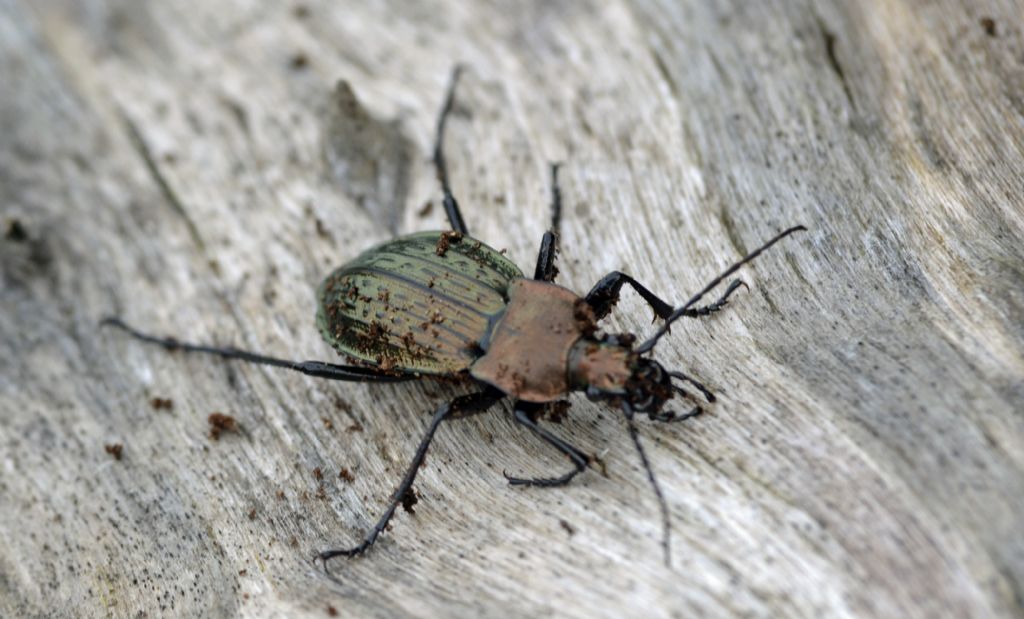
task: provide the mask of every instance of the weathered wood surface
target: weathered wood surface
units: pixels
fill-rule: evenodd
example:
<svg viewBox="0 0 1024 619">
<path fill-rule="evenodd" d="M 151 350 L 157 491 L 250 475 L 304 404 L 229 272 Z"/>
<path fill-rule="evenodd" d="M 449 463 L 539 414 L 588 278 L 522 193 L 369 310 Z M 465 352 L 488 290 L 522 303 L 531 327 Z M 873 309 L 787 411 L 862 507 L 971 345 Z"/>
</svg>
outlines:
<svg viewBox="0 0 1024 619">
<path fill-rule="evenodd" d="M 399 616 L 762 616 L 1011 617 L 1024 613 L 1024 54 L 1020 2 L 527 2 L 177 2 L 0 0 L 0 202 L 3 220 L 0 334 L 0 616 L 286 615 Z M 683 300 L 725 264 L 784 226 L 803 222 L 812 230 L 768 253 L 742 275 L 752 285 L 720 316 L 679 325 L 656 353 L 664 363 L 689 369 L 724 395 L 710 414 L 686 425 L 642 427 L 676 524 L 671 570 L 661 563 L 657 509 L 617 414 L 578 399 L 558 432 L 607 461 L 609 477 L 590 472 L 564 491 L 509 489 L 500 472 L 544 473 L 567 463 L 512 425 L 506 409 L 442 428 L 417 486 L 422 499 L 365 559 L 334 563 L 335 582 L 309 561 L 315 550 L 356 541 L 380 511 L 435 405 L 454 391 L 432 385 L 364 386 L 328 383 L 265 368 L 165 353 L 96 326 L 108 312 L 155 331 L 302 358 L 334 359 L 313 325 L 315 285 L 333 267 L 393 233 L 441 227 L 438 190 L 428 160 L 433 125 L 450 69 L 457 60 L 469 64 L 448 135 L 453 181 L 473 231 L 530 270 L 547 215 L 546 164 L 562 159 L 566 206 L 560 281 L 582 292 L 608 270 L 625 269 L 670 299 Z M 650 312 L 628 291 L 610 324 L 647 333 Z M 211 441 L 206 417 L 216 410 L 235 416 L 242 431 Z M 174 400 L 170 410 L 151 407 L 154 396 Z M 120 461 L 103 448 L 123 443 Z"/>
</svg>

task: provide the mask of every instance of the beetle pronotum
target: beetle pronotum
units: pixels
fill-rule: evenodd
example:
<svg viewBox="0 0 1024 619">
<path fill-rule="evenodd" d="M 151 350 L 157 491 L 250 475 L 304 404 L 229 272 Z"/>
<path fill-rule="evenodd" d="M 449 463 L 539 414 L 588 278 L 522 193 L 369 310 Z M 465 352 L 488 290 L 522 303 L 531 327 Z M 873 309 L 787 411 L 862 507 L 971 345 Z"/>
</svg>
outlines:
<svg viewBox="0 0 1024 619">
<path fill-rule="evenodd" d="M 662 409 L 676 395 L 691 397 L 681 386 L 689 383 L 711 403 L 716 398 L 703 384 L 680 372 L 667 370 L 647 355 L 678 318 L 707 316 L 721 309 L 743 282 L 735 279 L 715 302 L 700 307 L 695 304 L 741 267 L 787 235 L 806 228 L 797 225 L 782 232 L 722 272 L 683 305 L 675 309 L 631 277 L 617 270 L 605 276 L 583 297 L 554 283 L 556 246 L 561 207 L 557 165 L 551 165 L 552 226 L 543 236 L 532 280 L 499 252 L 470 237 L 449 183 L 443 148 L 444 125 L 451 111 L 459 72 L 454 70 L 436 128 L 434 162 L 451 231 L 414 233 L 377 245 L 331 273 L 319 287 L 317 323 L 324 338 L 351 362 L 345 365 L 316 361 L 292 361 L 232 348 L 193 344 L 140 332 L 114 316 L 101 322 L 122 329 L 136 338 L 174 350 L 210 353 L 226 358 L 291 369 L 312 376 L 351 382 L 396 382 L 418 379 L 459 377 L 477 389 L 438 406 L 387 509 L 359 545 L 318 553 L 324 563 L 335 556 L 358 556 L 372 546 L 413 484 L 437 429 L 444 420 L 483 412 L 505 397 L 512 398 L 513 419 L 566 456 L 574 468 L 558 477 L 528 479 L 506 476 L 512 485 L 561 487 L 597 460 L 539 425 L 537 418 L 543 407 L 576 391 L 619 408 L 661 508 L 665 559 L 669 560 L 669 522 L 667 505 L 641 443 L 634 420 L 635 413 L 646 413 L 651 420 L 669 422 L 685 420 L 703 412 L 698 404 L 682 415 Z M 610 313 L 624 284 L 630 285 L 664 322 L 649 339 L 636 346 L 634 335 L 599 332 L 597 323 Z"/>
</svg>

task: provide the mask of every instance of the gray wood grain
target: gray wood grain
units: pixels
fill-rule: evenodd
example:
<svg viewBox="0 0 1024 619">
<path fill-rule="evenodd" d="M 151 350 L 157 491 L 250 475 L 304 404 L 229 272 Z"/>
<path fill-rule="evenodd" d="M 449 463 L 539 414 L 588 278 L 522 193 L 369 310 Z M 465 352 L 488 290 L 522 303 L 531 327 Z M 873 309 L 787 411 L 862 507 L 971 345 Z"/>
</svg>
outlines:
<svg viewBox="0 0 1024 619">
<path fill-rule="evenodd" d="M 567 616 L 1012 617 L 1024 613 L 1024 48 L 1021 2 L 520 2 L 134 2 L 130 0 L 0 0 L 0 303 L 0 616 L 327 616 Z M 468 64 L 447 138 L 454 185 L 473 233 L 529 269 L 547 220 L 547 163 L 564 160 L 565 211 L 559 281 L 581 293 L 610 269 L 626 270 L 667 298 L 682 301 L 728 263 L 788 224 L 811 227 L 742 272 L 750 286 L 719 316 L 680 324 L 656 351 L 659 361 L 697 374 L 722 395 L 710 414 L 682 426 L 645 424 L 641 430 L 672 509 L 673 567 L 661 563 L 657 509 L 618 414 L 579 398 L 555 431 L 608 462 L 608 478 L 590 471 L 565 490 L 508 488 L 500 472 L 544 474 L 567 463 L 512 425 L 506 408 L 442 428 L 417 485 L 421 500 L 362 560 L 334 563 L 334 582 L 309 560 L 318 549 L 355 542 L 381 511 L 434 406 L 456 392 L 446 385 L 337 385 L 265 368 L 164 352 L 96 326 L 110 312 L 152 331 L 298 358 L 335 359 L 313 325 L 315 286 L 330 269 L 393 234 L 444 226 L 429 156 L 433 123 L 453 64 Z M 650 312 L 627 291 L 608 328 L 650 333 Z M 214 411 L 234 415 L 241 429 L 211 441 L 206 417 Z M 104 450 L 123 444 L 120 461 Z"/>
</svg>

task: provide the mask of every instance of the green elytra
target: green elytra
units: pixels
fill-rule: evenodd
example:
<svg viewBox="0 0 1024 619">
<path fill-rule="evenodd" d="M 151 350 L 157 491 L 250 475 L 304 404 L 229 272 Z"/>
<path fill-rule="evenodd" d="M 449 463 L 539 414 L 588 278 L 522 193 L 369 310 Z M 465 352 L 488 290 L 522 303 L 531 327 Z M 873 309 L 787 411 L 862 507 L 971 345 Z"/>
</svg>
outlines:
<svg viewBox="0 0 1024 619">
<path fill-rule="evenodd" d="M 389 240 L 366 251 L 325 278 L 317 291 L 318 307 L 316 321 L 321 334 L 331 346 L 354 362 L 400 373 L 450 376 L 466 370 L 480 355 L 480 346 L 494 320 L 506 309 L 509 282 L 525 277 L 522 271 L 498 251 L 470 237 L 449 241 L 443 232 L 422 232 Z"/>
</svg>

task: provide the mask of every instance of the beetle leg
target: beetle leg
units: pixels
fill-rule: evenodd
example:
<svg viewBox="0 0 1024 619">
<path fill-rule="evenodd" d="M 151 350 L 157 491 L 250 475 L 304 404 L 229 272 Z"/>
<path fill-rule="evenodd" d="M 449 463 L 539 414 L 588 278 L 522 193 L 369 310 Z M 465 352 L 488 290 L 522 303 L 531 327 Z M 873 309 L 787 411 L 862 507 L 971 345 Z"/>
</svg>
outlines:
<svg viewBox="0 0 1024 619">
<path fill-rule="evenodd" d="M 704 395 L 705 399 L 710 403 L 716 402 L 716 397 L 710 390 L 697 380 L 679 371 L 669 371 L 668 374 L 677 379 L 691 384 Z M 673 384 L 672 387 L 685 397 L 689 395 L 680 387 Z"/>
<path fill-rule="evenodd" d="M 253 363 L 290 369 L 307 375 L 334 380 L 353 382 L 397 382 L 416 379 L 412 374 L 392 374 L 370 367 L 341 365 L 318 361 L 294 361 L 272 357 L 231 347 L 218 347 L 182 342 L 172 337 L 159 337 L 140 332 L 116 317 L 107 317 L 100 322 L 100 326 L 111 326 L 123 330 L 135 338 L 150 343 L 159 345 L 170 351 L 179 350 L 190 352 L 199 352 L 217 355 L 229 359 L 237 359 Z"/>
<path fill-rule="evenodd" d="M 549 282 L 553 282 L 558 273 L 558 269 L 554 264 L 557 252 L 557 235 L 551 231 L 546 231 L 542 238 L 535 271 L 534 279 Z"/>
<path fill-rule="evenodd" d="M 715 302 L 705 306 L 687 310 L 681 315 L 689 317 L 696 317 L 705 316 L 718 311 L 724 307 L 728 302 L 728 298 L 741 286 L 749 288 L 742 280 L 737 279 L 732 281 L 722 296 Z"/>
<path fill-rule="evenodd" d="M 430 444 L 438 428 L 443 421 L 455 417 L 485 410 L 505 396 L 497 389 L 490 388 L 481 392 L 460 396 L 442 405 L 436 410 L 428 428 L 421 440 L 412 460 L 395 492 L 391 496 L 388 507 L 361 543 L 354 547 L 343 549 L 333 549 L 321 552 L 318 557 L 324 564 L 325 571 L 327 561 L 338 556 L 354 557 L 363 554 L 373 545 L 380 534 L 385 530 L 397 507 L 412 488 L 418 472 L 423 463 Z"/>
<path fill-rule="evenodd" d="M 614 271 L 602 278 L 591 290 L 587 295 L 585 299 L 593 310 L 598 320 L 604 318 L 618 301 L 621 288 L 624 284 L 630 284 L 651 307 L 659 318 L 666 319 L 673 311 L 673 307 L 661 299 L 630 276 L 618 271 Z M 718 311 L 726 305 L 729 297 L 741 286 L 747 285 L 740 280 L 734 280 L 723 295 L 715 302 L 705 306 L 686 310 L 682 315 L 689 317 L 705 316 Z"/>
<path fill-rule="evenodd" d="M 697 416 L 703 414 L 703 409 L 699 406 L 695 406 L 689 412 L 682 414 L 678 414 L 673 411 L 660 411 L 656 413 L 653 412 L 649 413 L 649 418 L 653 421 L 670 423 L 683 421 Z"/>
<path fill-rule="evenodd" d="M 552 283 L 559 272 L 554 263 L 556 258 L 561 214 L 561 193 L 558 182 L 558 172 L 560 164 L 552 163 L 550 167 L 552 200 L 551 206 L 552 216 L 550 228 L 543 236 L 538 256 L 534 279 Z"/>
<path fill-rule="evenodd" d="M 552 487 L 565 485 L 577 475 L 587 468 L 591 458 L 579 449 L 559 438 L 538 425 L 531 417 L 531 413 L 535 413 L 542 405 L 517 401 L 514 407 L 514 418 L 517 423 L 526 427 L 567 456 L 576 468 L 572 471 L 559 477 L 527 479 L 511 477 L 507 473 L 503 473 L 511 485 L 519 485 Z"/>
<path fill-rule="evenodd" d="M 443 149 L 443 139 L 447 119 L 453 108 L 456 87 L 462 68 L 458 64 L 453 70 L 450 80 L 445 100 L 437 122 L 433 160 L 436 170 L 437 177 L 442 186 L 443 196 L 443 205 L 453 231 L 463 234 L 468 236 L 468 231 L 462 216 L 457 202 L 453 195 L 450 187 L 447 167 Z"/>
<path fill-rule="evenodd" d="M 673 307 L 661 299 L 630 276 L 618 271 L 614 271 L 601 278 L 584 298 L 594 312 L 596 318 L 600 320 L 609 314 L 613 306 L 617 303 L 622 285 L 629 283 L 636 291 L 651 307 L 657 316 L 664 319 L 672 313 Z"/>
</svg>

